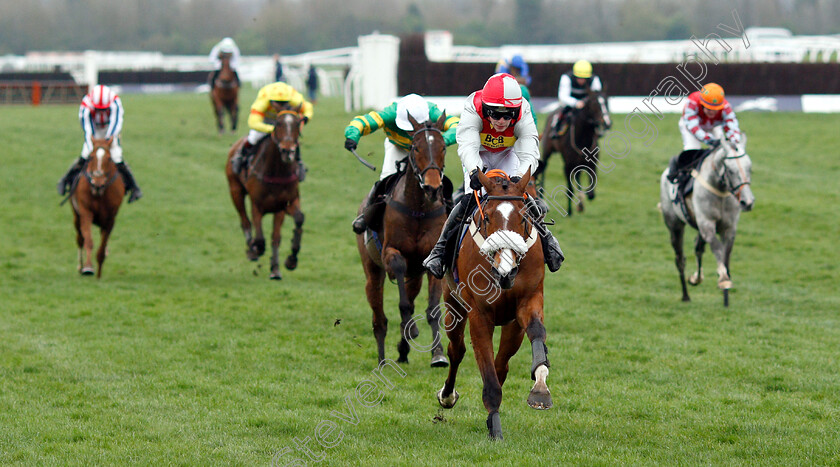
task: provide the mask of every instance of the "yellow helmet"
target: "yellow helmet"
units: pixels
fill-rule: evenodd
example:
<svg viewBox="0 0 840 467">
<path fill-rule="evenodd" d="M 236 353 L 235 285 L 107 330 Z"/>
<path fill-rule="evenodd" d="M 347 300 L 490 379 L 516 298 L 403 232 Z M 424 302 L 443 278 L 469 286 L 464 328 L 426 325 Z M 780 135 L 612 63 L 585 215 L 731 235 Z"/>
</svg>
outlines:
<svg viewBox="0 0 840 467">
<path fill-rule="evenodd" d="M 585 60 L 579 60 L 574 64 L 573 69 L 573 75 L 578 78 L 590 78 L 592 75 L 592 66 L 590 62 Z"/>
<path fill-rule="evenodd" d="M 287 102 L 291 100 L 295 92 L 293 88 L 287 84 L 283 82 L 277 82 L 272 85 L 267 92 L 269 101 L 278 101 Z"/>
</svg>

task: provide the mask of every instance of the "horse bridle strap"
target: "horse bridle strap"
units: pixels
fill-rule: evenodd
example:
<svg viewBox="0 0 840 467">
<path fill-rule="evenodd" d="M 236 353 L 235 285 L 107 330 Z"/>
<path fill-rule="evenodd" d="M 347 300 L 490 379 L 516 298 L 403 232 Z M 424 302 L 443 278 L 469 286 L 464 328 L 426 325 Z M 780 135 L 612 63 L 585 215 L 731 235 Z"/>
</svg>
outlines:
<svg viewBox="0 0 840 467">
<path fill-rule="evenodd" d="M 699 173 L 696 169 L 691 169 L 691 176 L 697 180 L 703 187 L 717 196 L 721 198 L 725 198 L 732 195 L 732 193 L 722 191 L 712 186 L 705 178 L 701 177 Z"/>
<path fill-rule="evenodd" d="M 416 176 L 422 185 L 423 177 L 426 172 L 430 170 L 437 170 L 442 176 L 443 172 L 443 168 L 436 165 L 434 160 L 430 160 L 430 165 L 421 171 L 419 169 L 413 154 L 415 150 L 415 146 L 413 142 L 409 151 L 408 158 L 409 163 Z M 415 130 L 414 137 L 421 132 L 432 131 L 442 135 L 442 131 L 434 127 L 425 127 Z"/>
<path fill-rule="evenodd" d="M 387 205 L 392 207 L 401 213 L 417 219 L 433 219 L 445 215 L 447 206 L 443 205 L 431 211 L 416 211 L 401 203 L 395 200 L 388 194 L 385 199 Z"/>
</svg>

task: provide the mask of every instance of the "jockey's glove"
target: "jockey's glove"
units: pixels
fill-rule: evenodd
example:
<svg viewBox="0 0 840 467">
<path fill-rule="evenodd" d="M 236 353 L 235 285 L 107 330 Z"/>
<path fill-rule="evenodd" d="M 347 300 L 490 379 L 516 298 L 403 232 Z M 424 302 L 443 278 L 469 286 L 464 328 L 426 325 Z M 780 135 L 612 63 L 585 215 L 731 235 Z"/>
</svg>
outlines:
<svg viewBox="0 0 840 467">
<path fill-rule="evenodd" d="M 470 174 L 470 188 L 476 191 L 480 190 L 482 187 L 481 183 L 478 177 L 479 171 L 479 169 L 474 169 Z"/>
<path fill-rule="evenodd" d="M 706 144 L 711 147 L 716 147 L 720 145 L 721 141 L 718 139 L 711 138 L 706 141 Z"/>
<path fill-rule="evenodd" d="M 352 151 L 356 149 L 358 144 L 356 141 L 351 138 L 347 138 L 345 141 L 344 146 L 346 150 Z"/>
</svg>

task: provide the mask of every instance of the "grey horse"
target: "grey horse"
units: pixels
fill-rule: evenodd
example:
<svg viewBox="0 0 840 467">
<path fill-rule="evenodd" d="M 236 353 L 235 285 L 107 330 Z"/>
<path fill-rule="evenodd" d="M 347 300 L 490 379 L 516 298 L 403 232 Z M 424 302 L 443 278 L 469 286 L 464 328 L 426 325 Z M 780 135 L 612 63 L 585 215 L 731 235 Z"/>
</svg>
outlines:
<svg viewBox="0 0 840 467">
<path fill-rule="evenodd" d="M 685 280 L 685 257 L 683 251 L 683 238 L 686 223 L 697 225 L 698 233 L 695 243 L 695 251 L 697 259 L 697 270 L 689 279 L 689 284 L 698 285 L 703 280 L 702 257 L 706 243 L 710 245 L 717 262 L 718 288 L 723 290 L 724 305 L 728 307 L 728 291 L 733 285 L 729 272 L 730 258 L 735 239 L 740 212 L 751 210 L 755 201 L 751 188 L 751 161 L 745 150 L 746 140 L 745 136 L 737 147 L 726 140 L 706 157 L 698 169 L 692 171 L 694 182 L 693 192 L 686 197 L 687 216 L 671 201 L 675 187 L 669 180 L 668 168 L 663 172 L 660 182 L 660 207 L 664 221 L 670 233 L 671 243 L 676 255 L 675 262 L 679 272 L 683 295 L 681 301 L 690 301 Z"/>
</svg>

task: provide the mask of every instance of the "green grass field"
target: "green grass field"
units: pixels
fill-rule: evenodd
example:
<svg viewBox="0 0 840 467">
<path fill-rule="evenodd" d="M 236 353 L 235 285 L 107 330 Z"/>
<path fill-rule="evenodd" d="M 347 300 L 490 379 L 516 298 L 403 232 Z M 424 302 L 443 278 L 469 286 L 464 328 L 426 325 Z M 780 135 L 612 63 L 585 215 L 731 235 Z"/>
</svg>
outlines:
<svg viewBox="0 0 840 467">
<path fill-rule="evenodd" d="M 470 347 L 459 375 L 460 402 L 453 410 L 441 411 L 434 396 L 447 371 L 428 367 L 429 354 L 412 352 L 403 378 L 388 373 L 394 385 L 374 407 L 362 407 L 354 396 L 358 384 L 375 379 L 376 353 L 362 271 L 350 225 L 358 204 L 376 177 L 343 149 L 343 128 L 350 119 L 339 99 L 323 99 L 305 133 L 302 150 L 311 172 L 301 189 L 306 221 L 299 267 L 279 282 L 269 281 L 267 258 L 250 263 L 222 171 L 227 149 L 238 135 L 216 135 L 207 95 L 125 96 L 124 152 L 146 195 L 141 201 L 121 208 L 101 281 L 77 275 L 75 237 L 70 206 L 59 207 L 54 183 L 77 155 L 81 142 L 76 106 L 4 107 L 0 117 L 3 145 L 0 178 L 0 463 L 33 465 L 262 465 L 320 461 L 325 465 L 395 465 L 838 464 L 840 403 L 838 234 L 840 115 L 741 113 L 741 127 L 749 134 L 756 207 L 742 216 L 731 266 L 735 287 L 727 310 L 715 285 L 712 253 L 706 251 L 707 281 L 691 291 L 693 302 L 683 303 L 666 230 L 657 211 L 659 175 L 680 144 L 674 114 L 659 122 L 659 137 L 649 148 L 639 144 L 609 173 L 600 173 L 597 197 L 584 214 L 558 220 L 553 228 L 568 258 L 560 272 L 547 275 L 545 317 L 552 368 L 548 381 L 556 407 L 536 412 L 524 403 L 531 385 L 528 343 L 512 361 L 501 410 L 505 441 L 487 440 L 480 379 Z M 391 322 L 386 356 L 396 359 L 398 319 L 396 288 L 387 283 L 386 305 Z M 383 134 L 364 137 L 359 152 L 381 165 Z M 548 182 L 562 185 L 562 166 L 554 159 Z M 454 147 L 448 152 L 448 174 L 461 173 Z M 281 252 L 288 254 L 292 222 L 286 222 Z M 351 418 L 346 399 L 354 401 L 355 419 L 346 422 L 332 412 Z M 242 96 L 246 108 L 255 93 L 251 90 Z M 305 442 L 311 457 L 294 447 Z M 421 340 L 429 337 L 428 327 L 421 325 Z M 624 130 L 619 115 L 613 132 Z"/>
</svg>

